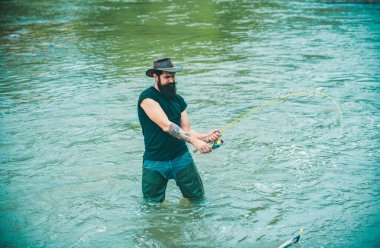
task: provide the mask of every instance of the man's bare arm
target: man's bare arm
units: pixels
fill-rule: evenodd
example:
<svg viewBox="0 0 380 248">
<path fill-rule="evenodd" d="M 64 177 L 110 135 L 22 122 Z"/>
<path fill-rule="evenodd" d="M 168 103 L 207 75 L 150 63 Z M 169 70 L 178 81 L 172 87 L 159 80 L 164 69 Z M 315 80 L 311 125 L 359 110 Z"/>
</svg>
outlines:
<svg viewBox="0 0 380 248">
<path fill-rule="evenodd" d="M 185 132 L 177 125 L 169 120 L 167 116 L 159 104 L 155 101 L 151 99 L 147 98 L 148 99 L 144 99 L 141 103 L 141 106 L 150 119 L 158 125 L 164 131 L 177 138 L 185 141 L 189 143 L 191 143 L 190 134 Z"/>
<path fill-rule="evenodd" d="M 182 128 L 177 125 L 169 120 L 167 116 L 158 103 L 152 99 L 148 98 L 142 101 L 140 105 L 151 120 L 157 124 L 161 129 L 176 138 L 192 144 L 196 149 L 203 153 L 207 153 L 213 150 L 203 141 L 194 136 L 192 136 L 189 132 L 185 132 Z M 182 122 L 182 116 L 181 118 L 181 124 Z"/>
<path fill-rule="evenodd" d="M 210 143 L 218 140 L 221 136 L 220 131 L 215 129 L 208 133 L 200 133 L 196 131 L 191 128 L 190 121 L 187 114 L 187 110 L 185 109 L 181 114 L 181 127 L 184 131 L 190 135 L 195 137 L 205 142 L 210 142 Z"/>
<path fill-rule="evenodd" d="M 169 126 L 169 128 L 167 132 L 168 133 L 173 136 L 177 138 L 185 141 L 186 142 L 191 143 L 190 134 L 186 132 L 183 131 L 179 126 L 174 123 L 171 122 Z"/>
</svg>

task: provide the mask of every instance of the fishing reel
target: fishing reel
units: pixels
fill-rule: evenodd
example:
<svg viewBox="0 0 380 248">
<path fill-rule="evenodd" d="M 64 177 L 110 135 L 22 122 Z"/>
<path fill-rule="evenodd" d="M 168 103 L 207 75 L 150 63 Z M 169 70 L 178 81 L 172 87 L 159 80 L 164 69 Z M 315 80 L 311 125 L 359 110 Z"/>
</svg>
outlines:
<svg viewBox="0 0 380 248">
<path fill-rule="evenodd" d="M 212 143 L 212 147 L 211 147 L 213 150 L 220 147 L 224 142 L 222 141 L 224 140 L 218 140 Z"/>
</svg>

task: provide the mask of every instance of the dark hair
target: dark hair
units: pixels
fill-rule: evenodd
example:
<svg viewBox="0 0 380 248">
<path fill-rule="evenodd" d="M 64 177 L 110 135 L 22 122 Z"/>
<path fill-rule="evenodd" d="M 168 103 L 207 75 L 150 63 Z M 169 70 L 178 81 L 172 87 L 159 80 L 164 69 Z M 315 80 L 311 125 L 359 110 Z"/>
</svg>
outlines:
<svg viewBox="0 0 380 248">
<path fill-rule="evenodd" d="M 159 76 L 163 74 L 163 71 L 160 70 L 156 70 L 152 73 L 155 74 L 159 77 L 161 77 Z"/>
</svg>

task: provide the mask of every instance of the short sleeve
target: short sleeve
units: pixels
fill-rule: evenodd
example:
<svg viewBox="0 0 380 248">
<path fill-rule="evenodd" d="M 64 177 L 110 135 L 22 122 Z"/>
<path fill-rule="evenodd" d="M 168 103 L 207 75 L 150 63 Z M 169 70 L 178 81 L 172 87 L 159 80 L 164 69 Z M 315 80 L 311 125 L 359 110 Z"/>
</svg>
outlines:
<svg viewBox="0 0 380 248">
<path fill-rule="evenodd" d="M 148 88 L 148 89 L 142 92 L 139 97 L 138 101 L 138 105 L 139 107 L 141 103 L 144 99 L 148 98 L 152 99 L 156 101 L 158 101 L 152 91 L 152 89 Z"/>
<path fill-rule="evenodd" d="M 177 95 L 179 104 L 180 104 L 181 108 L 181 112 L 182 112 L 187 108 L 187 104 L 183 97 L 179 95 Z"/>
</svg>

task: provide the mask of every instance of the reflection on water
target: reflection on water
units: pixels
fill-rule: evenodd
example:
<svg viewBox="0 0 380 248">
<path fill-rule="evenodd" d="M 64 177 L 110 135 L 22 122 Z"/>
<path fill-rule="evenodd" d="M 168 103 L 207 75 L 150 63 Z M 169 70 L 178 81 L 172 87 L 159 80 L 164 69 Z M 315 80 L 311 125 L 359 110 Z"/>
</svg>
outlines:
<svg viewBox="0 0 380 248">
<path fill-rule="evenodd" d="M 275 247 L 292 236 L 302 226 L 304 230 L 299 247 L 377 247 L 380 241 L 379 188 L 379 93 L 380 9 L 378 4 L 336 3 L 322 1 L 162 1 L 2 1 L 0 40 L 0 244 L 4 246 L 43 247 Z M 141 200 L 140 182 L 143 147 L 142 136 L 136 113 L 136 101 L 140 92 L 153 83 L 145 75 L 153 60 L 161 57 L 171 57 L 176 64 L 182 64 L 185 70 L 178 75 L 178 88 L 188 103 L 188 110 L 193 127 L 201 131 L 222 127 L 248 111 L 277 97 L 302 90 L 318 90 L 331 96 L 341 105 L 343 112 L 343 132 L 341 136 L 339 112 L 329 99 L 315 95 L 298 96 L 269 106 L 246 118 L 224 133 L 222 147 L 209 155 L 193 154 L 206 189 L 207 202 L 194 206 L 184 200 L 173 182 L 168 183 L 167 202 L 158 206 L 145 206 Z"/>
</svg>

